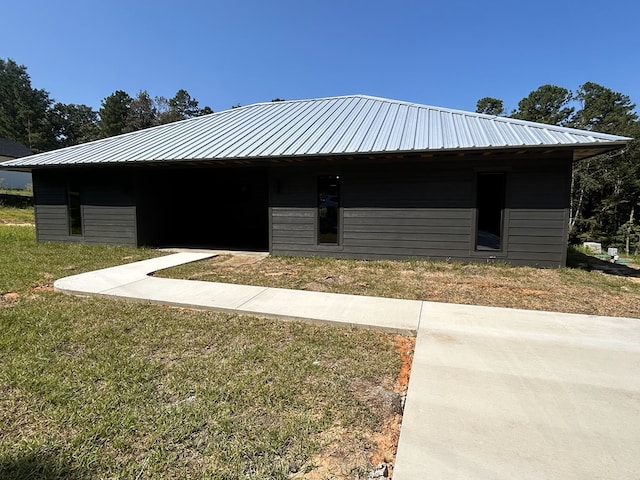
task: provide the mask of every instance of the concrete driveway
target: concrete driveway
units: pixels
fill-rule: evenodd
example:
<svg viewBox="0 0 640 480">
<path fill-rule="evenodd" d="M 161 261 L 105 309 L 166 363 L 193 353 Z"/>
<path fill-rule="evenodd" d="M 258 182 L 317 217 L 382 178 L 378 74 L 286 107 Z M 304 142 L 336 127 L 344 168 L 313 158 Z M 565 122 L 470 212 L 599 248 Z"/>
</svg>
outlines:
<svg viewBox="0 0 640 480">
<path fill-rule="evenodd" d="M 422 479 L 640 479 L 640 320 L 433 303 L 425 302 L 423 306 L 394 476 L 394 480 Z"/>
</svg>

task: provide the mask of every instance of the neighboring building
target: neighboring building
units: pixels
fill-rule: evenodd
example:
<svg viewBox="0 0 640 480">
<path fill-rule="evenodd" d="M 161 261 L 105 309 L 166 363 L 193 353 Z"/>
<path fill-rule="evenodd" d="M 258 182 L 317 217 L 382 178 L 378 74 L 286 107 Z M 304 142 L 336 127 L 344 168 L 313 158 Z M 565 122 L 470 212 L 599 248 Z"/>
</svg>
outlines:
<svg viewBox="0 0 640 480">
<path fill-rule="evenodd" d="M 565 265 L 572 162 L 625 146 L 629 138 L 365 96 L 342 97 L 256 104 L 6 162 L 4 167 L 33 172 L 38 240 L 42 241 L 87 242 L 158 246 L 190 246 L 265 249 L 273 254 L 373 258 L 425 258 L 460 261 L 497 261 L 544 266 Z"/>
<path fill-rule="evenodd" d="M 28 148 L 21 143 L 16 141 L 0 138 L 0 163 L 6 161 L 31 155 L 32 153 Z M 22 172 L 13 172 L 0 169 L 0 187 L 15 189 L 25 189 L 32 183 L 31 174 Z"/>
</svg>

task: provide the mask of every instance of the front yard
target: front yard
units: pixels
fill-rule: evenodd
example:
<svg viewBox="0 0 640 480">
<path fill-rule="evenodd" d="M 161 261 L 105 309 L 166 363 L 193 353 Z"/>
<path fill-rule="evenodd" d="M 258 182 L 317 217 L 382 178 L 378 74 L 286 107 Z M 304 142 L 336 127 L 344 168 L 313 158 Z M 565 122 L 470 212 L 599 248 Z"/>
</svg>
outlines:
<svg viewBox="0 0 640 480">
<path fill-rule="evenodd" d="M 268 321 L 248 317 L 173 309 L 94 298 L 73 297 L 52 292 L 51 283 L 58 277 L 158 255 L 150 250 L 100 246 L 35 244 L 33 227 L 0 226 L 0 419 L 0 479 L 176 478 L 366 478 L 373 463 L 388 457 L 381 432 L 398 419 L 399 392 L 394 391 L 401 364 L 396 344 L 407 348 L 404 338 L 367 331 Z"/>
</svg>

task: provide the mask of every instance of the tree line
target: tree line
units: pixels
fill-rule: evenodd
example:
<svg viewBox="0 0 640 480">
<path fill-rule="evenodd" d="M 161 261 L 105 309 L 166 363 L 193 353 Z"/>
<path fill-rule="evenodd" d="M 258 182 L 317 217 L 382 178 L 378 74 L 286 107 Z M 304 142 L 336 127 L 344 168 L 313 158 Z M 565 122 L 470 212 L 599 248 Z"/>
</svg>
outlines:
<svg viewBox="0 0 640 480">
<path fill-rule="evenodd" d="M 74 145 L 94 140 L 206 114 L 213 113 L 210 107 L 199 108 L 199 102 L 183 89 L 178 90 L 174 96 L 168 99 L 162 96 L 151 97 L 145 89 L 133 97 L 123 90 L 117 90 L 103 99 L 99 110 L 95 111 L 92 107 L 81 104 L 65 104 L 54 100 L 46 90 L 33 88 L 27 68 L 10 59 L 0 59 L 0 137 L 20 141 L 36 153 Z"/>
<path fill-rule="evenodd" d="M 507 114 L 501 99 L 485 97 L 477 101 L 476 112 L 492 115 L 506 115 L 512 118 L 629 137 L 634 139 L 626 149 L 589 158 L 574 164 L 572 176 L 569 228 L 571 244 L 586 241 L 599 241 L 606 245 L 621 248 L 628 253 L 638 254 L 640 250 L 640 225 L 637 219 L 640 199 L 640 123 L 633 104 L 628 96 L 593 82 L 586 82 L 574 91 L 555 85 L 543 85 L 522 99 L 515 110 Z"/>
</svg>

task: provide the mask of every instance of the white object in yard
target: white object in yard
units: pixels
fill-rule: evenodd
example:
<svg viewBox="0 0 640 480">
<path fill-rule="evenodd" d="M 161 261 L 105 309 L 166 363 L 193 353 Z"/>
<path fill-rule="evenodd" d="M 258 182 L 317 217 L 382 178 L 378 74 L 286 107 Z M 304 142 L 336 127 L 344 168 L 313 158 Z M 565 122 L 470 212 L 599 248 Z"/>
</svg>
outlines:
<svg viewBox="0 0 640 480">
<path fill-rule="evenodd" d="M 593 242 L 584 242 L 583 245 L 584 248 L 594 253 L 602 253 L 602 248 L 601 243 Z"/>
</svg>

